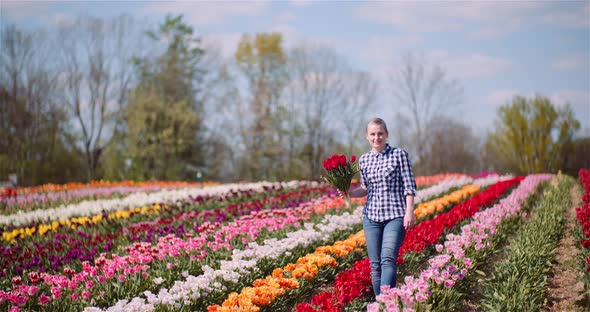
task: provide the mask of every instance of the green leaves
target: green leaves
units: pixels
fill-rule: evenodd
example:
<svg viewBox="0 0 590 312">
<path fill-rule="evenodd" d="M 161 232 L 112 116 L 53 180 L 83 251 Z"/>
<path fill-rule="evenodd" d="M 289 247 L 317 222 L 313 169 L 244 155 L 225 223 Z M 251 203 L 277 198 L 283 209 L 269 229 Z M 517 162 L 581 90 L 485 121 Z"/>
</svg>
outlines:
<svg viewBox="0 0 590 312">
<path fill-rule="evenodd" d="M 564 219 L 563 214 L 565 209 L 570 206 L 568 194 L 572 183 L 572 178 L 559 175 L 556 179 L 561 179 L 557 187 L 550 190 L 534 210 L 531 219 L 519 233 L 517 237 L 508 247 L 508 258 L 496 265 L 491 278 L 484 286 L 482 306 L 485 310 L 500 311 L 537 311 L 541 309 L 545 300 L 545 294 L 547 286 L 547 279 L 552 269 L 555 249 L 563 230 Z"/>
<path fill-rule="evenodd" d="M 175 180 L 192 178 L 192 173 L 186 169 L 188 164 L 193 165 L 202 163 L 202 157 L 204 148 L 200 141 L 204 118 L 202 104 L 197 98 L 201 80 L 205 72 L 200 63 L 204 54 L 200 44 L 200 39 L 194 35 L 191 27 L 182 21 L 182 16 L 168 17 L 158 30 L 147 34 L 159 45 L 163 44 L 161 55 L 135 60 L 139 83 L 130 93 L 126 114 L 127 130 L 126 136 L 128 149 L 125 156 L 132 159 L 142 169 L 139 177 L 132 177 L 138 179 L 164 179 Z"/>
<path fill-rule="evenodd" d="M 488 144 L 503 165 L 513 172 L 520 174 L 525 174 L 547 172 L 555 172 L 563 166 L 565 157 L 556 157 L 556 155 L 565 155 L 571 148 L 573 135 L 580 126 L 579 121 L 575 119 L 568 104 L 563 108 L 556 108 L 547 97 L 539 96 L 529 99 L 519 96 L 515 96 L 511 103 L 499 108 L 497 126 L 496 131 L 489 136 Z"/>
</svg>

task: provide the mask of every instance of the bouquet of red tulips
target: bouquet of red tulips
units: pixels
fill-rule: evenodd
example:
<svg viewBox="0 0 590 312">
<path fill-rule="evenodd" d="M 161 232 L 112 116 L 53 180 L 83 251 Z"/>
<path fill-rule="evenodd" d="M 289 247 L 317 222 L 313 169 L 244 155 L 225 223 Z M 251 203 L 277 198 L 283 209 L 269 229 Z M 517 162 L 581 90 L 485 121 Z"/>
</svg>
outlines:
<svg viewBox="0 0 590 312">
<path fill-rule="evenodd" d="M 324 161 L 323 164 L 326 173 L 322 178 L 344 194 L 347 206 L 351 206 L 351 201 L 349 191 L 352 179 L 355 174 L 359 172 L 358 165 L 356 162 L 356 156 L 352 155 L 349 162 L 346 156 L 334 154 L 334 155 Z"/>
</svg>

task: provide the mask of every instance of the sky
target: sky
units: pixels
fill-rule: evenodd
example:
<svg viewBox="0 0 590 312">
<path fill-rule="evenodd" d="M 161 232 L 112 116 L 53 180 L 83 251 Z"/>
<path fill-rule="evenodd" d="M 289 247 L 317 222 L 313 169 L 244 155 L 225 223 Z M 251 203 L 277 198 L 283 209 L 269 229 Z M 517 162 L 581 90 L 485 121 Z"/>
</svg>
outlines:
<svg viewBox="0 0 590 312">
<path fill-rule="evenodd" d="M 369 71 L 379 77 L 399 64 L 402 57 L 409 53 L 421 56 L 428 64 L 439 65 L 464 88 L 463 99 L 459 106 L 448 111 L 473 128 L 476 134 L 483 134 L 494 129 L 497 109 L 508 102 L 516 94 L 531 97 L 536 94 L 546 96 L 558 107 L 570 103 L 576 118 L 582 123 L 579 135 L 590 136 L 590 1 L 396 1 L 123 1 L 14 1 L 0 0 L 0 21 L 2 25 L 13 24 L 31 29 L 50 27 L 60 21 L 74 19 L 81 15 L 88 15 L 104 18 L 127 14 L 144 21 L 161 23 L 167 14 L 184 14 L 184 19 L 206 41 L 214 42 L 221 47 L 221 53 L 228 57 L 232 55 L 242 34 L 254 34 L 260 32 L 282 32 L 287 48 L 305 41 L 327 45 L 341 54 L 357 69 Z M 379 103 L 369 115 L 383 117 L 391 127 L 395 125 L 395 103 Z"/>
</svg>

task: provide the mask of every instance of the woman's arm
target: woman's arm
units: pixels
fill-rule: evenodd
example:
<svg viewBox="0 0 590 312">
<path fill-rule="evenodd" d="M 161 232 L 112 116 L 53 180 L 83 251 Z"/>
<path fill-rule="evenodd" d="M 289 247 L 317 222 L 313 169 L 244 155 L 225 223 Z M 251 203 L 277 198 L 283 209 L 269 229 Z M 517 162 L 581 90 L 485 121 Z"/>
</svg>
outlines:
<svg viewBox="0 0 590 312">
<path fill-rule="evenodd" d="M 406 211 L 403 222 L 404 222 L 404 228 L 408 230 L 413 227 L 415 223 L 414 208 L 414 199 L 417 192 L 417 188 L 414 176 L 413 171 L 412 165 L 408 153 L 404 150 L 402 150 L 400 167 L 403 181 L 404 185 L 404 192 L 406 203 Z"/>
<path fill-rule="evenodd" d="M 413 171 L 412 165 L 408 153 L 402 149 L 400 157 L 400 170 L 402 178 L 404 188 L 404 196 L 415 196 L 417 192 L 417 188 L 414 176 Z"/>
<path fill-rule="evenodd" d="M 359 160 L 359 167 L 360 183 L 358 187 L 350 190 L 349 193 L 351 198 L 355 198 L 362 197 L 366 196 L 368 193 L 367 189 L 365 185 L 365 179 L 363 167 L 363 155 Z"/>
<path fill-rule="evenodd" d="M 414 196 L 412 195 L 408 195 L 405 197 L 406 201 L 406 211 L 403 222 L 404 223 L 404 227 L 407 231 L 408 230 L 413 227 L 415 222 L 414 211 Z"/>
</svg>

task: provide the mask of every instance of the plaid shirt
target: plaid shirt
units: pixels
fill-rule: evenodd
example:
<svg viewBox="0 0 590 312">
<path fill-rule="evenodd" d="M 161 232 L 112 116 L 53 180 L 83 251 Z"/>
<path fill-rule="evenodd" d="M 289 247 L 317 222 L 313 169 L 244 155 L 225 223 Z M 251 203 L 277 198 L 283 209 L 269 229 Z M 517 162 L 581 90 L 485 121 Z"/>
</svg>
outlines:
<svg viewBox="0 0 590 312">
<path fill-rule="evenodd" d="M 368 193 L 367 199 L 364 208 L 363 215 L 373 221 L 380 222 L 400 217 L 404 217 L 406 210 L 406 204 L 405 199 L 406 195 L 416 195 L 416 184 L 411 163 L 407 152 L 403 149 L 392 147 L 387 144 L 383 151 L 376 153 L 371 151 L 362 155 L 359 160 L 361 184 L 367 189 Z"/>
</svg>

